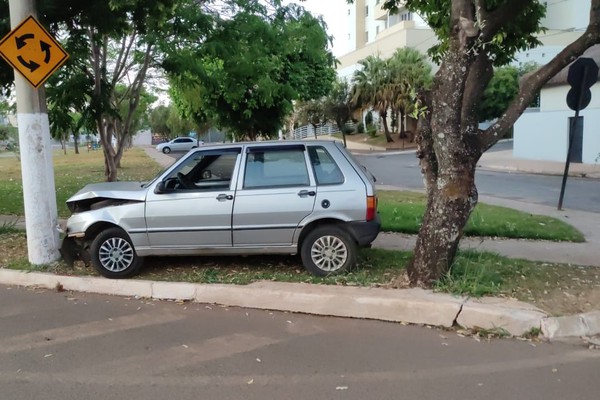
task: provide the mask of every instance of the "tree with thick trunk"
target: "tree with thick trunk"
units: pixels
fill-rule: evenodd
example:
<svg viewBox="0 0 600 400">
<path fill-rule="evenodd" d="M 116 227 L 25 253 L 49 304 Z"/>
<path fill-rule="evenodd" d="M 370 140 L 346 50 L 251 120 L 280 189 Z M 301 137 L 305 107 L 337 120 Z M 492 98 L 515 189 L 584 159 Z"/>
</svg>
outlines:
<svg viewBox="0 0 600 400">
<path fill-rule="evenodd" d="M 448 272 L 453 262 L 464 227 L 478 201 L 478 196 L 475 184 L 475 169 L 480 156 L 501 138 L 534 99 L 536 94 L 547 81 L 581 55 L 588 48 L 600 41 L 600 0 L 591 0 L 589 25 L 581 36 L 562 50 L 556 57 L 523 80 L 518 94 L 499 119 L 485 131 L 478 130 L 477 106 L 493 74 L 493 66 L 507 64 L 517 51 L 533 47 L 539 43 L 535 35 L 541 30 L 540 22 L 546 8 L 536 0 L 409 0 L 405 1 L 387 0 L 383 6 L 393 12 L 402 4 L 426 19 L 438 37 L 439 43 L 431 53 L 440 66 L 430 91 L 421 95 L 421 102 L 428 108 L 419 120 L 417 138 L 419 159 L 426 186 L 427 205 L 411 262 L 407 268 L 411 285 L 428 287 Z"/>
</svg>

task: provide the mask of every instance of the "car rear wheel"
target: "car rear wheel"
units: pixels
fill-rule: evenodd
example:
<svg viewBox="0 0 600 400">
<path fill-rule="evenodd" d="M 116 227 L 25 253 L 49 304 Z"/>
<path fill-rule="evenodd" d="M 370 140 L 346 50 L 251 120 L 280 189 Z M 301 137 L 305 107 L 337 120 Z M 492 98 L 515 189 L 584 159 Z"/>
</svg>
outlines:
<svg viewBox="0 0 600 400">
<path fill-rule="evenodd" d="M 141 267 L 142 263 L 142 259 L 138 257 L 132 244 L 128 236 L 122 229 L 114 227 L 104 230 L 97 235 L 92 242 L 90 247 L 92 264 L 98 272 L 100 274 L 105 277 L 115 279 L 126 278 L 135 275 Z"/>
<path fill-rule="evenodd" d="M 165 154 L 169 154 L 171 151 L 170 147 L 164 147 L 162 150 L 163 153 Z"/>
<path fill-rule="evenodd" d="M 301 246 L 301 256 L 304 267 L 313 274 L 319 276 L 324 276 L 338 274 L 349 270 L 355 266 L 357 254 L 357 247 L 355 242 L 347 232 L 341 228 L 336 226 L 322 226 L 316 228 L 306 236 Z"/>
</svg>

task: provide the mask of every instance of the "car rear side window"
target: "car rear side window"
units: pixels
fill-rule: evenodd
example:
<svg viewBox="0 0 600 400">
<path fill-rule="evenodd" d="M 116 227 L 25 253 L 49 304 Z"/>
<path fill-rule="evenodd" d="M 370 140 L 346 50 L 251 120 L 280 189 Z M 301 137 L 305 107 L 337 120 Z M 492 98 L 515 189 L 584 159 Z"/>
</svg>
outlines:
<svg viewBox="0 0 600 400">
<path fill-rule="evenodd" d="M 323 146 L 309 146 L 308 150 L 311 162 L 317 183 L 317 185 L 327 185 L 340 184 L 344 182 L 344 176 L 332 157 Z"/>
<path fill-rule="evenodd" d="M 244 178 L 244 188 L 248 189 L 259 188 L 294 186 L 308 186 L 310 183 L 303 148 L 291 148 L 286 150 L 270 149 L 261 150 L 259 149 L 253 149 L 247 154 Z"/>
</svg>

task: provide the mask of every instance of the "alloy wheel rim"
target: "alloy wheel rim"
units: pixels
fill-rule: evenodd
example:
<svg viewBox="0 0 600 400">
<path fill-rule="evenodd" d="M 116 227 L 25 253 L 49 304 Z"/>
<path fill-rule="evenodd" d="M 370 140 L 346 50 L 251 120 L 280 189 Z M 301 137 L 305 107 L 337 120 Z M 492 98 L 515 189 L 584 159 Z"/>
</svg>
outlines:
<svg viewBox="0 0 600 400">
<path fill-rule="evenodd" d="M 329 235 L 318 238 L 313 244 L 311 248 L 311 258 L 314 264 L 320 269 L 324 271 L 331 272 L 341 269 L 348 258 L 348 250 L 344 242 L 338 237 Z"/>
<path fill-rule="evenodd" d="M 123 271 L 130 267 L 133 262 L 135 256 L 133 248 L 128 241 L 122 238 L 115 237 L 107 240 L 102 244 L 99 250 L 99 260 L 103 268 L 109 271 L 118 273 Z"/>
</svg>

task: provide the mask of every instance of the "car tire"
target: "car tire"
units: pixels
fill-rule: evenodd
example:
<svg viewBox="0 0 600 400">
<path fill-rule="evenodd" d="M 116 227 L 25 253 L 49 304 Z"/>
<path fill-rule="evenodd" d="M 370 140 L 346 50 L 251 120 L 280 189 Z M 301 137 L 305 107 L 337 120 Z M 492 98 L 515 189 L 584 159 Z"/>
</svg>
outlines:
<svg viewBox="0 0 600 400">
<path fill-rule="evenodd" d="M 165 154 L 169 154 L 171 151 L 170 147 L 164 147 L 162 150 L 163 153 Z"/>
<path fill-rule="evenodd" d="M 92 264 L 99 274 L 107 278 L 118 279 L 130 277 L 138 273 L 142 265 L 142 259 L 137 255 L 129 237 L 122 229 L 114 227 L 102 231 L 95 237 L 90 246 L 91 260 Z"/>
<path fill-rule="evenodd" d="M 339 274 L 347 271 L 354 267 L 356 263 L 357 251 L 357 245 L 348 232 L 338 226 L 330 225 L 318 227 L 311 231 L 304 239 L 301 246 L 301 258 L 304 266 L 308 271 L 317 276 L 325 276 Z"/>
</svg>

